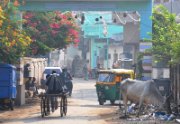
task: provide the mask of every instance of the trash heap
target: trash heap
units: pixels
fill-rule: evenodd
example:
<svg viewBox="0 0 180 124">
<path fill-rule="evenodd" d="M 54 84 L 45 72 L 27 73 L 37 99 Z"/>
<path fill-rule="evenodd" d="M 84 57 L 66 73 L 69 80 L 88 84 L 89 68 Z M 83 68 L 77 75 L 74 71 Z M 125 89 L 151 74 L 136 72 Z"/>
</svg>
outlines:
<svg viewBox="0 0 180 124">
<path fill-rule="evenodd" d="M 144 108 L 144 109 L 138 118 L 136 115 L 138 110 L 138 106 L 137 105 L 133 103 L 134 104 L 131 104 L 128 108 L 127 113 L 128 111 L 128 115 L 127 120 L 130 121 L 134 121 L 132 122 L 139 121 L 158 121 L 162 122 L 162 121 L 170 123 L 173 122 L 171 123 L 177 122 L 175 123 L 180 123 L 180 113 L 173 112 L 170 114 L 165 113 L 167 112 L 161 111 L 157 111 L 157 108 L 151 105 L 146 108 Z"/>
</svg>

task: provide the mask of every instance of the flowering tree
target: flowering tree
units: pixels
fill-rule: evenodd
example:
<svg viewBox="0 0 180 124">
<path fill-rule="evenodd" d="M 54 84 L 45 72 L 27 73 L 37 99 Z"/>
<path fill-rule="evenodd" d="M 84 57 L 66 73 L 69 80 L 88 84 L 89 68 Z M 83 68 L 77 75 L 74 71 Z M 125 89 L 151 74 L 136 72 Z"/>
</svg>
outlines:
<svg viewBox="0 0 180 124">
<path fill-rule="evenodd" d="M 3 2 L 1 3 L 0 4 L 0 62 L 9 63 L 13 64 L 17 62 L 20 57 L 24 56 L 31 42 L 31 40 L 29 36 L 28 36 L 24 30 L 21 30 L 18 26 L 18 21 L 12 21 L 11 19 L 12 15 L 13 6 L 5 4 Z"/>
<path fill-rule="evenodd" d="M 62 13 L 58 11 L 54 12 L 28 12 L 24 13 L 23 17 L 25 20 L 25 24 L 24 22 L 23 28 L 30 34 L 33 41 L 32 46 L 31 44 L 32 49 L 36 49 L 34 53 L 32 54 L 44 54 L 48 52 L 51 48 L 60 49 L 65 48 L 68 44 L 72 43 L 76 45 L 77 45 L 79 41 L 78 30 L 79 29 L 75 22 L 75 21 L 71 13 L 70 12 Z"/>
</svg>

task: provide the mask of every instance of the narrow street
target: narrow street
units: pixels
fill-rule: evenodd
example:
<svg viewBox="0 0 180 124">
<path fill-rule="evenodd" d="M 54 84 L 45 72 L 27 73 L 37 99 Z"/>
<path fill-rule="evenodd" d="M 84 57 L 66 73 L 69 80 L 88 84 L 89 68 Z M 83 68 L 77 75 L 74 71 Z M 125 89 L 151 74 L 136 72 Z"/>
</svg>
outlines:
<svg viewBox="0 0 180 124">
<path fill-rule="evenodd" d="M 106 115 L 107 114 L 111 113 L 115 113 L 115 109 L 117 109 L 117 106 L 111 106 L 109 102 L 105 102 L 107 103 L 103 106 L 101 106 L 98 104 L 95 86 L 95 80 L 92 80 L 86 81 L 82 79 L 73 79 L 74 86 L 73 93 L 71 98 L 68 98 L 68 109 L 67 116 L 63 117 L 60 117 L 60 114 L 59 109 L 57 110 L 53 113 L 48 116 L 41 118 L 40 111 L 40 102 L 36 102 L 36 104 L 30 105 L 25 105 L 20 107 L 16 107 L 14 111 L 0 111 L 0 123 L 7 124 L 22 124 L 26 123 L 31 124 L 55 124 L 59 123 L 66 124 L 104 124 L 109 123 L 105 121 Z M 29 100 L 32 102 L 33 98 L 32 100 Z"/>
</svg>

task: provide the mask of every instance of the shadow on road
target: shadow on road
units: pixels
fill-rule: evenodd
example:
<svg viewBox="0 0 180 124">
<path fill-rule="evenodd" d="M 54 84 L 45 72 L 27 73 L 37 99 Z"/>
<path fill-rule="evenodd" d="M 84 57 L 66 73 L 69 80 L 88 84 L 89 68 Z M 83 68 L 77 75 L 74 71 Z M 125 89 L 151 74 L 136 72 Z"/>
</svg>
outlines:
<svg viewBox="0 0 180 124">
<path fill-rule="evenodd" d="M 81 107 L 86 107 L 99 108 L 111 108 L 115 106 L 118 106 L 118 104 L 113 105 L 109 104 L 105 104 L 107 105 L 81 105 Z"/>
<path fill-rule="evenodd" d="M 41 116 L 31 117 L 19 119 L 10 119 L 12 120 L 6 119 L 0 120 L 0 123 L 8 123 L 12 122 L 14 123 L 18 122 L 29 123 L 37 123 L 41 122 L 39 123 L 51 121 L 53 120 L 55 123 L 56 121 L 60 122 L 64 120 L 65 121 L 70 121 L 81 120 L 85 120 L 94 121 L 99 120 L 101 119 L 96 116 L 97 115 L 91 116 L 85 116 L 81 115 L 73 116 L 71 115 L 67 116 L 69 115 L 62 117 L 59 116 L 61 115 L 54 116 L 53 114 L 48 116 L 47 116 L 43 118 Z M 41 113 L 36 113 L 39 114 Z"/>
</svg>

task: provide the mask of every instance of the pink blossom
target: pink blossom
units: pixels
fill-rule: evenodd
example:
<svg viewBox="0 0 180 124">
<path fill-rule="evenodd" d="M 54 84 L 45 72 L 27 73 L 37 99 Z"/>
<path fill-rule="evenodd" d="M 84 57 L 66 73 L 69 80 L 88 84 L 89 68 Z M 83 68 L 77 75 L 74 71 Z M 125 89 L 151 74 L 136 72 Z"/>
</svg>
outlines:
<svg viewBox="0 0 180 124">
<path fill-rule="evenodd" d="M 79 34 L 78 33 L 77 31 L 73 29 L 69 29 L 69 32 L 70 34 L 75 36 Z"/>
<path fill-rule="evenodd" d="M 51 29 L 52 28 L 57 28 L 55 29 L 60 28 L 60 25 L 56 23 L 52 23 L 54 24 L 50 24 Z"/>
<path fill-rule="evenodd" d="M 77 38 L 75 39 L 74 40 L 75 43 L 77 43 L 81 41 Z"/>
</svg>

